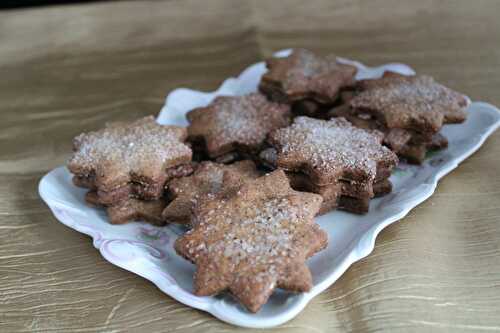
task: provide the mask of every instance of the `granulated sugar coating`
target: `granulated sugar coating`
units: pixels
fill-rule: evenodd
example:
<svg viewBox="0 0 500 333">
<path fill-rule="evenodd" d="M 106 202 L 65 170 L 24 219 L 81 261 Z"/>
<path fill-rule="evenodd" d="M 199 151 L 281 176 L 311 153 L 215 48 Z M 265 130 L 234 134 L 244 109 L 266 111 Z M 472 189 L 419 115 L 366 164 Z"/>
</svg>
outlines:
<svg viewBox="0 0 500 333">
<path fill-rule="evenodd" d="M 211 103 L 207 107 L 195 109 L 187 114 L 190 125 L 188 129 L 189 137 L 194 139 L 201 138 L 205 141 L 209 156 L 213 158 L 235 150 L 241 147 L 249 151 L 258 151 L 267 134 L 272 130 L 286 126 L 290 123 L 290 109 L 288 105 L 271 102 L 258 92 L 243 96 L 219 96 Z"/>
<path fill-rule="evenodd" d="M 269 142 L 277 151 L 276 165 L 286 170 L 306 172 L 311 177 L 313 182 L 319 185 L 334 183 L 344 177 L 359 181 L 366 181 L 373 182 L 376 176 L 378 163 L 383 163 L 392 167 L 398 162 L 396 155 L 380 143 L 380 137 L 353 126 L 343 118 L 335 118 L 328 121 L 304 117 L 297 117 L 291 126 L 272 132 L 269 137 Z"/>
<path fill-rule="evenodd" d="M 193 229 L 177 240 L 176 249 L 179 254 L 197 265 L 197 271 L 195 277 L 195 294 L 200 295 L 212 295 L 228 289 L 251 311 L 255 312 L 265 303 L 275 287 L 296 291 L 307 291 L 312 287 L 311 275 L 305 264 L 306 259 L 326 246 L 327 235 L 314 223 L 313 219 L 321 204 L 322 198 L 316 194 L 292 191 L 285 173 L 280 170 L 243 184 L 239 191 L 234 191 L 230 194 L 220 193 L 211 199 L 200 203 L 194 211 L 198 222 Z"/>
<path fill-rule="evenodd" d="M 67 166 L 72 173 L 83 176 L 95 174 L 98 190 L 108 189 L 123 185 L 130 181 L 132 176 L 138 181 L 142 179 L 153 180 L 164 178 L 166 168 L 191 161 L 191 149 L 183 143 L 187 136 L 186 130 L 180 127 L 159 125 L 153 117 L 146 117 L 131 123 L 117 123 L 109 124 L 102 130 L 80 134 L 74 141 L 74 153 Z"/>
<path fill-rule="evenodd" d="M 321 57 L 316 55 L 310 51 L 303 49 L 295 49 L 289 57 L 279 58 L 272 58 L 266 61 L 268 72 L 263 75 L 260 87 L 262 91 L 278 89 L 286 96 L 289 101 L 294 101 L 306 98 L 312 98 L 325 103 L 331 103 L 335 101 L 341 88 L 352 85 L 357 69 L 353 66 L 338 63 L 336 57 L 332 55 L 325 57 Z"/>
<path fill-rule="evenodd" d="M 466 117 L 465 108 L 467 104 L 467 98 L 463 95 L 435 82 L 433 78 L 428 76 L 412 76 L 391 75 L 378 79 L 361 81 L 359 85 L 360 93 L 349 102 L 355 112 L 368 113 L 374 114 L 380 118 L 388 128 L 403 128 L 423 132 L 438 132 L 444 123 L 456 123 L 463 122 Z"/>
</svg>

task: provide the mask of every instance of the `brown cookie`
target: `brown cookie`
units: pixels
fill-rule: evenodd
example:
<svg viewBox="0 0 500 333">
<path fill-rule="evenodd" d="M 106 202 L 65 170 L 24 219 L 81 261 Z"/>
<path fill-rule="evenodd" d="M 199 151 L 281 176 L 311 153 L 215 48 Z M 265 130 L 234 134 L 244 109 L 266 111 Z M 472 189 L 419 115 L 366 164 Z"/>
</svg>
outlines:
<svg viewBox="0 0 500 333">
<path fill-rule="evenodd" d="M 320 185 L 325 185 L 335 183 L 340 180 L 355 181 L 361 183 L 373 183 L 377 176 L 378 170 L 390 170 L 397 164 L 398 160 L 395 154 L 380 143 L 382 137 L 355 127 L 343 118 L 335 118 L 327 121 L 303 117 L 297 117 L 291 126 L 271 132 L 268 139 L 269 144 L 277 150 L 275 165 L 288 171 L 303 172 L 309 176 L 311 182 Z"/>
<path fill-rule="evenodd" d="M 384 133 L 383 143 L 400 157 L 405 158 L 408 162 L 416 164 L 421 164 L 426 156 L 427 152 L 448 147 L 448 143 L 447 139 L 439 133 L 427 132 L 419 132 L 409 129 L 395 128 L 389 129 L 377 119 L 373 116 L 369 114 L 355 114 L 348 103 L 334 108 L 327 113 L 331 117 L 343 117 L 356 127 L 369 130 L 377 130 Z"/>
<path fill-rule="evenodd" d="M 333 185 L 327 185 L 321 192 L 323 194 L 317 193 L 323 196 L 323 202 L 318 214 L 319 215 L 325 214 L 335 209 L 341 210 L 356 214 L 365 214 L 369 212 L 370 198 L 368 197 L 354 197 L 346 195 L 334 196 L 331 194 L 333 193 L 329 188 Z M 388 179 L 374 184 L 374 188 L 375 198 L 389 193 L 392 191 L 392 184 Z"/>
<path fill-rule="evenodd" d="M 315 193 L 321 195 L 323 199 L 322 203 L 317 215 L 322 215 L 337 208 L 339 199 L 341 196 L 342 188 L 342 184 L 336 183 L 324 186 L 318 186 L 310 182 L 308 176 L 301 173 L 296 173 L 288 172 L 286 174 L 289 179 L 291 187 L 295 190 L 299 191 Z"/>
<path fill-rule="evenodd" d="M 308 176 L 302 173 L 286 172 L 287 176 L 289 177 L 291 186 L 296 190 L 316 193 L 322 195 L 327 191 L 337 191 L 339 196 L 348 196 L 358 198 L 368 198 L 370 199 L 376 196 L 380 196 L 387 193 L 387 189 L 392 187 L 390 182 L 387 178 L 375 181 L 373 184 L 350 182 L 341 180 L 336 183 L 320 186 L 315 184 L 310 181 Z"/>
<path fill-rule="evenodd" d="M 411 140 L 411 143 L 420 143 L 426 141 L 431 141 L 433 133 L 425 132 L 419 132 L 411 129 L 393 128 L 387 128 L 384 123 L 380 121 L 377 117 L 369 113 L 362 113 L 351 108 L 350 102 L 356 95 L 356 94 L 363 90 L 363 87 L 376 80 L 362 80 L 357 83 L 356 90 L 347 90 L 342 92 L 339 104 L 327 112 L 328 114 L 327 118 L 338 117 L 344 117 L 357 127 L 365 129 L 375 129 L 385 133 L 385 140 L 393 143 L 394 149 L 397 145 L 401 146 L 407 143 Z M 391 72 L 385 72 L 382 78 L 405 77 L 403 75 Z"/>
<path fill-rule="evenodd" d="M 211 159 L 235 151 L 241 151 L 252 154 L 258 152 L 268 133 L 273 130 L 286 126 L 290 123 L 290 109 L 288 105 L 271 102 L 258 92 L 242 96 L 219 96 L 207 106 L 190 111 L 187 115 L 190 125 L 188 129 L 189 137 L 194 145 L 203 146 Z"/>
<path fill-rule="evenodd" d="M 320 104 L 313 100 L 309 99 L 305 99 L 300 101 L 294 102 L 292 105 L 292 113 L 296 116 L 306 116 L 314 118 L 323 119 L 329 119 L 329 111 L 332 109 L 333 105 L 329 104 Z"/>
<path fill-rule="evenodd" d="M 336 101 L 340 90 L 345 87 L 353 85 L 355 75 L 357 71 L 356 67 L 349 65 L 339 63 L 334 55 L 323 57 L 318 56 L 310 51 L 303 49 L 295 49 L 289 56 L 281 58 L 271 58 L 266 61 L 268 72 L 263 75 L 258 88 L 271 99 L 277 101 L 290 103 L 306 99 L 310 99 L 322 104 L 331 104 Z"/>
<path fill-rule="evenodd" d="M 349 103 L 354 113 L 370 114 L 375 117 L 389 129 L 395 128 L 412 130 L 427 133 L 437 133 L 444 123 L 459 123 L 464 121 L 466 117 L 465 108 L 468 102 L 466 96 L 452 90 L 434 81 L 433 77 L 425 76 L 406 76 L 390 74 L 378 79 L 360 81 L 357 85 L 358 91 Z"/>
<path fill-rule="evenodd" d="M 184 173 L 182 165 L 190 163 L 192 154 L 191 149 L 183 143 L 187 136 L 186 129 L 180 127 L 159 125 L 153 117 L 146 117 L 130 123 L 117 123 L 109 124 L 102 130 L 80 134 L 74 141 L 74 153 L 68 164 L 68 169 L 75 175 L 74 183 L 97 191 L 97 195 L 103 203 L 110 204 L 123 199 L 131 195 L 146 199 L 157 199 L 161 197 L 164 184 L 169 176 L 169 172 Z M 181 168 L 180 172 L 177 168 Z"/>
<path fill-rule="evenodd" d="M 355 115 L 343 110 L 348 110 L 345 106 L 341 106 L 330 111 L 329 114 L 334 117 L 343 117 L 356 127 L 368 130 L 378 130 L 384 134 L 383 143 L 394 152 L 399 154 L 400 151 L 407 145 L 413 146 L 418 145 L 429 146 L 435 146 L 431 144 L 439 138 L 440 144 L 437 146 L 446 147 L 447 143 L 446 138 L 440 134 L 431 132 L 425 133 L 417 132 L 412 130 L 397 128 L 389 129 L 368 115 L 362 114 Z"/>
<path fill-rule="evenodd" d="M 338 201 L 337 205 L 337 209 L 350 212 L 356 214 L 365 214 L 369 211 L 369 207 L 370 199 L 366 198 L 362 198 L 362 199 L 345 196 L 341 196 Z"/>
<path fill-rule="evenodd" d="M 414 164 L 419 164 L 423 163 L 426 157 L 428 152 L 430 152 L 446 148 L 448 145 L 448 140 L 444 136 L 439 133 L 434 134 L 430 141 L 421 143 L 409 143 L 403 146 L 397 153 L 409 163 Z"/>
<path fill-rule="evenodd" d="M 191 176 L 182 178 L 175 179 L 168 184 L 168 190 L 169 194 L 173 199 L 165 209 L 162 214 L 164 220 L 184 224 L 190 223 L 192 209 L 199 198 L 211 193 L 215 193 L 221 190 L 224 170 L 232 170 L 237 173 L 242 177 L 250 179 L 257 178 L 260 174 L 257 170 L 255 164 L 251 161 L 247 160 L 228 165 L 219 164 L 207 161 L 201 163 Z"/>
<path fill-rule="evenodd" d="M 314 118 L 323 119 L 329 119 L 335 117 L 344 116 L 347 120 L 347 115 L 351 115 L 351 113 L 342 116 L 343 111 L 339 111 L 345 108 L 349 109 L 348 101 L 354 96 L 354 87 L 348 87 L 343 89 L 339 93 L 339 98 L 332 104 L 322 104 L 315 101 L 311 99 L 306 99 L 295 102 L 292 105 L 292 111 L 295 116 L 306 116 Z"/>
<path fill-rule="evenodd" d="M 131 198 L 141 198 L 145 200 L 157 200 L 159 194 L 163 193 L 163 187 L 162 183 L 145 186 L 145 184 L 134 183 L 109 191 L 98 190 L 95 184 L 95 176 L 90 176 L 84 177 L 78 176 L 74 176 L 72 180 L 75 186 L 82 187 L 95 191 L 100 204 L 105 205 L 110 205 Z M 190 175 L 194 169 L 194 163 L 189 163 L 170 168 L 165 171 L 165 183 L 172 179 Z"/>
<path fill-rule="evenodd" d="M 414 136 L 411 131 L 404 129 L 395 128 L 386 131 L 385 133 L 384 142 L 391 150 L 397 153 L 405 146 L 409 143 Z"/>
<path fill-rule="evenodd" d="M 223 191 L 210 198 L 200 201 L 194 212 L 198 221 L 194 228 L 176 240 L 175 247 L 177 253 L 198 266 L 194 278 L 194 293 L 199 296 L 212 295 L 228 290 L 251 312 L 257 312 L 270 296 L 275 288 L 280 288 L 295 292 L 305 292 L 312 288 L 312 276 L 306 265 L 306 259 L 327 246 L 327 234 L 316 225 L 313 219 L 320 207 L 322 199 L 319 195 L 295 191 L 290 188 L 287 177 L 281 169 L 252 181 L 245 182 L 238 190 L 227 193 Z"/>
<path fill-rule="evenodd" d="M 276 149 L 272 148 L 266 148 L 259 154 L 258 161 L 263 168 L 269 170 L 274 170 L 278 168 L 277 163 L 277 153 Z M 384 180 L 390 177 L 392 172 L 392 165 L 384 169 L 378 167 L 377 172 L 374 182 L 376 183 Z M 287 175 L 301 174 L 302 176 L 301 178 L 314 185 L 309 176 L 300 172 L 296 172 L 286 171 Z M 349 183 L 354 184 L 362 184 L 366 188 L 371 184 L 367 183 L 363 183 L 355 181 L 348 181 Z"/>
<path fill-rule="evenodd" d="M 92 205 L 105 207 L 109 220 L 110 224 L 122 224 L 138 220 L 142 220 L 158 226 L 162 226 L 166 224 L 164 220 L 162 219 L 161 214 L 167 203 L 165 199 L 161 198 L 157 200 L 147 201 L 129 198 L 110 206 L 104 206 L 100 203 L 98 195 L 95 191 L 90 191 L 85 195 L 85 200 Z"/>
<path fill-rule="evenodd" d="M 391 182 L 389 179 L 385 179 L 374 183 L 373 187 L 374 197 L 380 197 L 390 193 L 392 191 L 392 187 L 393 187 Z"/>
<path fill-rule="evenodd" d="M 387 131 L 386 131 L 383 143 L 400 157 L 405 159 L 408 162 L 414 164 L 422 164 L 428 152 L 446 148 L 448 145 L 448 139 L 438 132 L 429 136 L 403 129 L 392 129 Z M 349 118 L 349 120 L 357 127 L 363 128 L 366 125 L 360 125 L 360 122 Z"/>
<path fill-rule="evenodd" d="M 336 209 L 345 210 L 354 213 L 367 213 L 369 206 L 369 200 L 374 197 L 382 196 L 391 192 L 392 188 L 391 182 L 387 179 L 383 179 L 371 184 L 361 184 L 350 182 L 342 181 L 332 184 L 320 186 L 310 182 L 308 176 L 301 173 L 292 173 L 286 173 L 289 178 L 291 187 L 296 190 L 310 192 L 318 194 L 323 197 L 323 202 L 318 215 L 322 215 L 332 210 Z M 352 204 L 346 205 L 341 204 L 347 200 Z M 344 200 L 344 197 L 349 198 Z"/>
</svg>

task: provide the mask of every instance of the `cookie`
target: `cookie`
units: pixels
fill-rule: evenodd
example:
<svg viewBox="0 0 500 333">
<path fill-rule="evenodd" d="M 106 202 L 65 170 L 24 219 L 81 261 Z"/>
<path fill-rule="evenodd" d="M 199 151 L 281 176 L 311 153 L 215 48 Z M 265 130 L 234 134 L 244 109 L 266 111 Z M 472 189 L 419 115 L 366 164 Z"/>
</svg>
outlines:
<svg viewBox="0 0 500 333">
<path fill-rule="evenodd" d="M 414 164 L 419 164 L 423 163 L 428 153 L 434 151 L 446 148 L 448 145 L 448 140 L 444 136 L 437 132 L 431 139 L 430 141 L 418 144 L 408 144 L 403 146 L 397 153 L 409 163 Z"/>
<path fill-rule="evenodd" d="M 323 57 L 318 56 L 310 51 L 303 49 L 295 49 L 289 56 L 281 58 L 271 58 L 266 61 L 266 65 L 268 70 L 262 77 L 259 86 L 259 90 L 265 94 L 272 100 L 282 102 L 291 103 L 307 99 L 312 100 L 321 104 L 331 104 L 335 102 L 341 89 L 354 84 L 354 78 L 357 71 L 356 67 L 349 65 L 339 63 L 334 55 Z"/>
<path fill-rule="evenodd" d="M 395 128 L 389 129 L 375 119 L 371 116 L 366 114 L 359 114 L 355 115 L 349 107 L 348 105 L 343 105 L 330 110 L 328 113 L 330 117 L 343 117 L 356 127 L 368 130 L 377 130 L 384 133 L 383 143 L 393 151 L 397 153 L 406 145 L 430 144 L 431 142 L 436 141 L 437 137 L 441 141 L 446 139 L 445 137 L 438 133 L 427 132 L 427 133 L 418 132 L 407 129 Z"/>
<path fill-rule="evenodd" d="M 274 170 L 278 168 L 277 163 L 277 153 L 276 149 L 272 148 L 265 148 L 259 155 L 258 161 L 260 164 L 260 166 L 267 170 Z M 377 173 L 375 177 L 374 182 L 375 183 L 385 180 L 391 176 L 392 170 L 392 166 L 385 168 L 378 168 Z M 296 172 L 286 171 L 287 175 L 300 175 L 299 179 L 303 179 L 309 183 L 314 184 L 307 175 L 300 172 Z M 344 181 L 345 183 L 362 185 L 364 189 L 370 188 L 370 183 L 363 183 L 355 181 Z M 293 185 L 292 178 L 291 180 Z"/>
<path fill-rule="evenodd" d="M 227 290 L 251 312 L 256 312 L 265 304 L 276 287 L 295 292 L 309 291 L 312 286 L 312 276 L 306 265 L 306 259 L 327 246 L 327 234 L 312 220 L 321 206 L 322 198 L 316 194 L 293 191 L 289 185 L 288 179 L 282 169 L 271 173 L 251 181 L 244 182 L 237 191 L 233 191 L 229 194 L 223 191 L 198 203 L 194 211 L 197 223 L 191 230 L 176 240 L 175 247 L 176 252 L 196 265 L 196 272 L 194 276 L 194 293 L 199 296 L 215 295 Z M 232 171 L 225 171 L 225 182 L 227 177 Z"/>
<path fill-rule="evenodd" d="M 261 93 L 254 93 L 242 96 L 218 96 L 208 106 L 192 110 L 186 115 L 190 123 L 188 129 L 189 139 L 197 146 L 202 146 L 209 158 L 214 159 L 222 155 L 236 151 L 253 154 L 259 151 L 267 135 L 270 131 L 289 125 L 291 116 L 290 107 L 285 104 L 270 102 Z"/>
<path fill-rule="evenodd" d="M 168 190 L 169 196 L 173 199 L 163 211 L 162 216 L 164 220 L 184 224 L 189 224 L 192 210 L 198 198 L 202 197 L 210 193 L 216 193 L 221 189 L 224 170 L 232 170 L 245 178 L 252 179 L 257 178 L 260 174 L 257 170 L 255 165 L 252 161 L 246 160 L 229 165 L 225 165 L 207 161 L 200 164 L 191 176 L 175 179 L 168 184 Z"/>
<path fill-rule="evenodd" d="M 374 197 L 380 197 L 390 193 L 392 190 L 392 183 L 389 179 L 385 179 L 374 183 L 373 187 Z"/>
<path fill-rule="evenodd" d="M 346 195 L 342 195 L 334 197 L 330 194 L 333 193 L 327 189 L 321 191 L 323 194 L 317 193 L 323 196 L 323 203 L 317 215 L 323 215 L 333 210 L 341 210 L 356 214 L 365 214 L 369 212 L 370 201 L 371 197 L 353 197 Z M 374 184 L 374 189 L 375 197 L 382 196 L 391 192 L 392 190 L 392 185 L 389 180 L 385 180 L 378 183 Z M 326 188 L 330 187 L 332 185 L 327 185 Z"/>
<path fill-rule="evenodd" d="M 142 220 L 161 227 L 167 223 L 162 219 L 161 214 L 167 203 L 165 199 L 161 198 L 157 200 L 147 201 L 130 198 L 119 202 L 111 206 L 102 206 L 96 192 L 94 191 L 90 191 L 85 195 L 85 200 L 90 204 L 96 206 L 105 207 L 109 220 L 110 224 L 122 224 L 138 220 Z"/>
<path fill-rule="evenodd" d="M 302 173 L 297 173 L 287 172 L 292 188 L 299 191 L 304 191 L 316 193 L 322 195 L 327 191 L 337 191 L 339 196 L 348 196 L 358 198 L 371 198 L 385 194 L 387 194 L 392 188 L 391 182 L 386 177 L 385 179 L 377 180 L 372 184 L 343 181 L 341 180 L 336 183 L 320 186 L 315 184 L 310 181 L 308 176 Z"/>
<path fill-rule="evenodd" d="M 387 148 L 381 145 L 381 136 L 355 127 L 343 118 L 335 118 L 327 121 L 303 117 L 296 117 L 292 126 L 274 131 L 269 135 L 268 142 L 276 151 L 276 158 L 275 165 L 288 171 L 305 173 L 310 177 L 310 181 L 317 185 L 325 185 L 335 183 L 340 180 L 354 181 L 360 183 L 373 183 L 377 176 L 378 170 L 391 170 L 398 162 L 397 156 Z"/>
<path fill-rule="evenodd" d="M 337 209 L 350 212 L 352 213 L 361 215 L 362 214 L 366 214 L 369 210 L 370 199 L 366 198 L 361 199 L 345 196 L 341 196 L 338 201 L 337 204 Z"/>
<path fill-rule="evenodd" d="M 405 159 L 408 163 L 421 164 L 424 160 L 427 152 L 448 147 L 448 143 L 447 139 L 439 133 L 429 132 L 419 132 L 411 129 L 395 128 L 388 128 L 372 114 L 366 113 L 361 113 L 355 114 L 354 110 L 350 107 L 349 102 L 354 96 L 354 92 L 347 92 L 341 98 L 343 104 L 334 108 L 328 112 L 329 117 L 343 117 L 357 127 L 369 130 L 377 130 L 384 133 L 383 143 L 400 157 Z M 386 72 L 383 78 L 392 77 L 402 77 L 402 75 Z M 366 80 L 367 83 L 375 80 Z"/>
<path fill-rule="evenodd" d="M 147 200 L 157 200 L 159 195 L 163 192 L 163 187 L 162 183 L 155 184 L 147 186 L 143 184 L 134 183 L 109 191 L 105 191 L 97 189 L 94 175 L 85 177 L 79 176 L 74 176 L 72 180 L 75 186 L 82 187 L 95 191 L 100 204 L 105 205 L 109 205 L 131 198 L 141 198 Z M 164 182 L 168 182 L 171 179 L 190 175 L 193 171 L 193 163 L 189 163 L 170 168 L 165 171 L 165 177 Z"/>
<path fill-rule="evenodd" d="M 322 215 L 336 209 L 345 210 L 354 213 L 363 214 L 368 212 L 369 204 L 370 199 L 388 194 L 392 191 L 392 183 L 387 179 L 383 179 L 371 184 L 361 184 L 342 181 L 332 184 L 320 186 L 310 182 L 307 175 L 300 173 L 294 173 L 288 172 L 287 175 L 289 178 L 291 187 L 296 190 L 310 192 L 318 194 L 323 197 L 323 202 L 318 215 Z M 347 200 L 350 204 L 348 205 L 342 204 Z"/>
<path fill-rule="evenodd" d="M 355 114 L 371 114 L 389 129 L 396 128 L 405 129 L 427 133 L 437 133 L 445 123 L 459 123 L 464 121 L 466 117 L 465 108 L 468 103 L 467 97 L 436 82 L 432 77 L 423 75 L 407 76 L 390 74 L 378 79 L 364 80 L 357 83 L 357 94 L 348 102 Z"/>
<path fill-rule="evenodd" d="M 386 131 L 384 139 L 384 143 L 393 151 L 397 153 L 403 149 L 412 139 L 416 135 L 412 135 L 412 132 L 406 129 L 394 128 Z"/>
<path fill-rule="evenodd" d="M 332 104 L 321 104 L 313 100 L 309 99 L 303 99 L 305 100 L 298 101 L 293 103 L 291 109 L 292 107 L 292 113 L 296 116 L 306 116 L 314 118 L 323 119 L 329 119 L 329 112 L 333 106 Z"/>
<path fill-rule="evenodd" d="M 154 200 L 160 198 L 163 192 L 163 187 L 170 174 L 178 175 L 186 173 L 191 166 L 183 166 L 190 163 L 192 154 L 191 149 L 183 142 L 187 137 L 186 129 L 175 126 L 164 126 L 157 123 L 153 117 L 146 117 L 130 123 L 113 123 L 100 130 L 81 134 L 74 139 L 74 153 L 68 163 L 68 168 L 74 175 L 74 183 L 96 191 L 100 201 L 105 204 L 111 204 L 132 196 L 143 199 Z"/>
<path fill-rule="evenodd" d="M 307 178 L 302 180 L 303 183 L 299 183 L 297 178 L 291 178 L 291 186 L 296 190 L 310 192 L 318 194 L 322 196 L 323 200 L 321 207 L 317 214 L 319 216 L 330 212 L 333 210 L 341 210 L 356 214 L 366 214 L 369 210 L 370 200 L 374 197 L 378 197 L 390 193 L 392 186 L 391 182 L 387 179 L 376 183 L 373 186 L 373 194 L 369 195 L 367 193 L 357 192 L 353 192 L 346 183 L 340 183 L 321 186 L 317 186 L 307 182 Z M 353 193 L 353 196 L 348 195 Z"/>
</svg>

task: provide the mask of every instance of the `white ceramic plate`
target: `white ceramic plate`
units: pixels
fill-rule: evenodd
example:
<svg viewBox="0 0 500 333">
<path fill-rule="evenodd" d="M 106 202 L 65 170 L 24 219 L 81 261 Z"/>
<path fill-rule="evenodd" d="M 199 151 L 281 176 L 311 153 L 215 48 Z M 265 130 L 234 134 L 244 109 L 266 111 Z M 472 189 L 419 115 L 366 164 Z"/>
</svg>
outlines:
<svg viewBox="0 0 500 333">
<path fill-rule="evenodd" d="M 444 126 L 443 132 L 449 141 L 449 147 L 433 155 L 421 166 L 412 166 L 400 164 L 391 178 L 394 188 L 392 194 L 371 201 L 369 214 L 361 216 L 338 211 L 329 213 L 316 220 L 329 235 L 329 247 L 307 261 L 313 276 L 314 286 L 309 293 L 292 294 L 277 290 L 266 305 L 256 314 L 251 314 L 234 301 L 230 295 L 211 297 L 197 297 L 192 294 L 192 278 L 195 267 L 175 254 L 172 243 L 183 230 L 173 225 L 162 228 L 137 222 L 124 225 L 112 225 L 108 223 L 104 211 L 87 206 L 84 201 L 85 190 L 72 186 L 71 175 L 64 166 L 54 169 L 43 177 L 39 185 L 40 195 L 60 222 L 93 238 L 93 244 L 109 262 L 139 275 L 151 281 L 166 294 L 187 305 L 210 313 L 221 320 L 240 326 L 264 328 L 279 325 L 291 319 L 299 313 L 312 298 L 333 284 L 347 269 L 351 264 L 366 256 L 373 250 L 376 237 L 383 228 L 405 216 L 410 210 L 428 198 L 435 190 L 438 180 L 455 168 L 462 161 L 478 149 L 485 140 L 500 124 L 500 111 L 487 103 L 475 102 L 468 107 L 468 119 L 464 124 Z M 248 67 L 239 77 L 227 79 L 216 92 L 207 93 L 186 89 L 176 89 L 167 96 L 166 103 L 158 117 L 158 122 L 164 124 L 187 125 L 185 114 L 192 108 L 206 105 L 217 95 L 239 95 L 255 91 L 260 77 L 266 71 L 263 62 Z M 404 74 L 413 74 L 410 67 L 400 64 L 390 64 L 374 68 L 368 68 L 359 63 L 341 59 L 354 64 L 359 68 L 358 78 L 377 78 L 387 69 Z M 277 54 L 281 56 L 288 54 L 288 49 Z"/>
</svg>

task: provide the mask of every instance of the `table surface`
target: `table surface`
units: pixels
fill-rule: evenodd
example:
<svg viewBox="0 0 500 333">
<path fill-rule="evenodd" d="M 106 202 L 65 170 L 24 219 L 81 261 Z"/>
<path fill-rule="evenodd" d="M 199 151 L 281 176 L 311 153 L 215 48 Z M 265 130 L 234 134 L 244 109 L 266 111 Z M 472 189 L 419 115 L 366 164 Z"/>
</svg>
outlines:
<svg viewBox="0 0 500 333">
<path fill-rule="evenodd" d="M 235 329 L 203 312 L 183 306 L 158 290 L 152 283 L 107 263 L 92 246 L 89 238 L 58 223 L 38 196 L 37 185 L 41 176 L 54 167 L 64 164 L 70 153 L 72 138 L 80 132 L 98 128 L 106 121 L 132 119 L 158 112 L 168 91 L 180 86 L 213 91 L 226 77 L 236 75 L 245 67 L 280 49 L 292 47 L 306 47 L 325 55 L 331 52 L 372 65 L 396 61 L 411 64 L 418 72 L 432 74 L 441 82 L 467 94 L 473 99 L 500 105 L 500 1 L 258 1 L 238 2 L 228 1 L 182 1 L 109 2 L 0 12 L 0 332 L 71 331 L 77 332 L 110 331 L 224 332 Z M 379 236 L 373 253 L 350 268 L 333 286 L 316 298 L 295 319 L 274 330 L 296 332 L 403 330 L 500 330 L 500 132 L 496 132 L 481 149 L 441 181 L 435 194 L 401 221 L 385 229 Z"/>
</svg>

